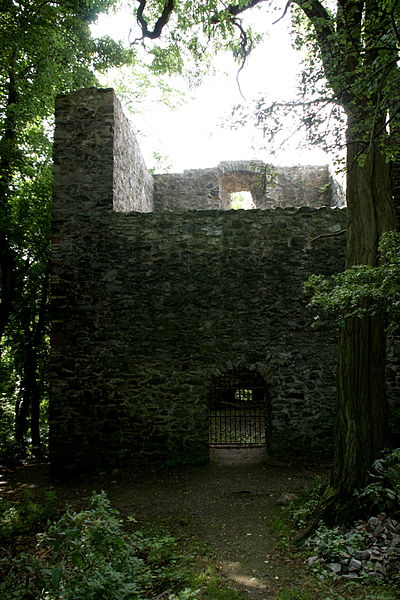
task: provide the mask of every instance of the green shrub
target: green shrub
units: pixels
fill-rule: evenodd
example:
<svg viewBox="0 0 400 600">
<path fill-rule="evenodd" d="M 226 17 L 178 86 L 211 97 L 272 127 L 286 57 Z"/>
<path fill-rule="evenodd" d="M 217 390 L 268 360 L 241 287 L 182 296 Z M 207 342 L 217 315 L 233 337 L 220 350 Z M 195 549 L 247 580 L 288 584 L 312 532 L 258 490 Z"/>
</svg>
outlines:
<svg viewBox="0 0 400 600">
<path fill-rule="evenodd" d="M 380 511 L 391 512 L 397 511 L 400 507 L 400 447 L 384 454 L 374 462 L 372 468 L 370 475 L 370 482 L 361 490 L 357 490 L 355 494 L 361 509 L 367 517 L 372 512 Z"/>
<path fill-rule="evenodd" d="M 181 558 L 176 550 L 177 542 L 169 535 L 148 538 L 140 532 L 125 534 L 117 512 L 112 509 L 105 493 L 92 495 L 91 509 L 77 513 L 68 511 L 43 534 L 38 535 L 38 546 L 34 557 L 22 554 L 12 560 L 3 559 L 0 563 L 0 580 L 3 574 L 3 580 L 0 584 L 0 598 L 20 600 L 142 600 L 156 597 L 167 591 L 172 600 L 191 600 L 197 597 L 197 592 L 188 585 L 189 575 L 180 565 Z"/>
<path fill-rule="evenodd" d="M 19 460 L 19 449 L 15 439 L 15 419 L 13 398 L 11 401 L 6 394 L 0 394 L 0 465 L 7 466 L 14 466 Z"/>
<path fill-rule="evenodd" d="M 316 477 L 312 486 L 305 489 L 300 498 L 292 502 L 283 509 L 293 522 L 294 526 L 300 529 L 305 526 L 316 510 L 320 503 L 323 495 L 324 487 L 325 487 L 322 481 L 322 477 Z"/>
<path fill-rule="evenodd" d="M 312 547 L 313 553 L 326 560 L 331 562 L 340 560 L 351 552 L 352 555 L 355 551 L 364 549 L 365 543 L 365 537 L 360 533 L 342 533 L 338 527 L 331 529 L 321 523 L 312 538 L 306 541 L 306 546 Z"/>
<path fill-rule="evenodd" d="M 34 500 L 31 493 L 26 493 L 23 498 L 15 503 L 11 502 L 0 497 L 0 540 L 4 540 L 14 535 L 29 532 L 46 523 L 55 516 L 56 494 L 51 491 L 46 491 L 40 501 Z"/>
</svg>

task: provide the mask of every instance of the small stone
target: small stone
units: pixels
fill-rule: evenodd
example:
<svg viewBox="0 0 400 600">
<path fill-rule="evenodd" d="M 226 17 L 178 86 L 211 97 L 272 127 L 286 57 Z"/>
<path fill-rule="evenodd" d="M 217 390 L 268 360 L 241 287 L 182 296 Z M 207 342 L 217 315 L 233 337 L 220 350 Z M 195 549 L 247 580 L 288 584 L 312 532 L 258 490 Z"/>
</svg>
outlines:
<svg viewBox="0 0 400 600">
<path fill-rule="evenodd" d="M 354 558 L 352 558 L 349 563 L 349 571 L 353 572 L 356 571 L 360 571 L 362 565 L 361 561 Z"/>
<path fill-rule="evenodd" d="M 386 572 L 386 567 L 382 564 L 377 564 L 375 567 L 375 568 L 374 572 L 383 575 L 381 576 L 385 576 L 387 571 Z"/>
<path fill-rule="evenodd" d="M 338 563 L 329 563 L 327 566 L 330 570 L 336 574 L 340 573 L 342 569 L 342 565 Z"/>
<path fill-rule="evenodd" d="M 390 565 L 387 566 L 387 570 L 391 572 L 389 573 L 395 574 L 397 575 L 400 571 L 400 561 L 394 561 L 396 562 L 391 562 Z"/>
<path fill-rule="evenodd" d="M 378 513 L 377 517 L 380 521 L 384 521 L 387 517 L 386 513 L 383 512 L 379 514 Z"/>
<path fill-rule="evenodd" d="M 298 497 L 296 494 L 290 493 L 284 493 L 278 498 L 277 503 L 281 505 L 287 505 L 294 501 L 298 499 Z"/>
<path fill-rule="evenodd" d="M 317 556 L 312 556 L 307 558 L 307 564 L 310 565 L 315 564 L 313 563 L 319 562 L 319 557 Z"/>
<path fill-rule="evenodd" d="M 355 558 L 362 561 L 369 560 L 370 556 L 370 552 L 367 550 L 360 550 L 355 553 Z"/>
<path fill-rule="evenodd" d="M 400 545 L 400 535 L 397 534 L 393 536 L 392 540 L 392 544 L 393 546 L 397 546 Z"/>
<path fill-rule="evenodd" d="M 390 532 L 392 533 L 396 533 L 398 524 L 396 521 L 390 518 L 388 518 L 385 524 L 385 525 Z"/>
<path fill-rule="evenodd" d="M 368 524 L 374 528 L 375 528 L 381 524 L 381 520 L 376 517 L 370 517 L 368 520 Z"/>
<path fill-rule="evenodd" d="M 382 554 L 378 551 L 374 549 L 374 550 L 371 551 L 370 555 L 370 559 L 373 561 L 379 561 L 379 562 L 383 561 L 384 558 Z"/>
<path fill-rule="evenodd" d="M 370 573 L 369 576 L 370 577 L 376 579 L 383 580 L 384 578 L 383 574 L 373 571 L 375 572 Z"/>
</svg>

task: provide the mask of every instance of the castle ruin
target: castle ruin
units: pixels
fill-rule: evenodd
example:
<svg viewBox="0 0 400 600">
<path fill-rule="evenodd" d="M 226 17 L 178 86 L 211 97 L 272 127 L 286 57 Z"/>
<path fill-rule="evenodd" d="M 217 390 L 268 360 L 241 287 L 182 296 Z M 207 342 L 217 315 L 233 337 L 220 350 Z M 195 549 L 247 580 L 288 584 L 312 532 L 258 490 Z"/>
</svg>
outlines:
<svg viewBox="0 0 400 600">
<path fill-rule="evenodd" d="M 335 397 L 336 331 L 334 325 L 315 330 L 302 285 L 311 273 L 331 274 L 344 269 L 346 215 L 333 191 L 327 167 L 298 167 L 273 169 L 261 162 L 225 162 L 213 169 L 193 170 L 178 174 L 151 175 L 146 168 L 137 141 L 113 91 L 93 88 L 58 97 L 56 112 L 52 262 L 52 329 L 50 427 L 50 457 L 55 470 L 106 468 L 153 460 L 192 461 L 207 459 L 210 445 L 265 445 L 271 453 L 321 451 L 331 447 Z M 247 191 L 255 208 L 251 210 L 232 210 L 231 194 Z M 240 431 L 235 430 L 250 410 L 252 417 Z"/>
</svg>

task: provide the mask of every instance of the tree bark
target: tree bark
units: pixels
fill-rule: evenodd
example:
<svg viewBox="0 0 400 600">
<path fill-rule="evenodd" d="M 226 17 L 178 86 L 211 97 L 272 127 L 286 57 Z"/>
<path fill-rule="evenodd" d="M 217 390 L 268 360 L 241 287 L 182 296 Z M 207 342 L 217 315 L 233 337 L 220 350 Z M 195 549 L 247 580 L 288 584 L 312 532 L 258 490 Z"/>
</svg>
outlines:
<svg viewBox="0 0 400 600">
<path fill-rule="evenodd" d="M 9 321 L 16 295 L 17 279 L 17 261 L 11 238 L 10 206 L 9 202 L 12 194 L 11 187 L 14 167 L 13 162 L 16 156 L 17 125 L 14 110 L 18 101 L 17 84 L 15 69 L 15 64 L 17 53 L 16 46 L 11 53 L 11 62 L 6 90 L 7 94 L 7 100 L 4 109 L 5 116 L 2 136 L 0 140 L 0 265 L 0 342 Z M 1 356 L 1 342 L 0 344 L 0 358 Z"/>
<path fill-rule="evenodd" d="M 351 516 L 354 501 L 353 494 L 356 489 L 364 486 L 372 463 L 384 446 L 386 433 L 387 405 L 385 391 L 385 373 L 386 349 L 385 320 L 381 317 L 347 319 L 340 332 L 337 378 L 337 404 L 334 459 L 331 472 L 326 515 L 328 521 L 335 522 L 346 520 Z M 347 200 L 348 208 L 347 267 L 359 264 L 365 264 L 373 266 L 378 264 L 378 242 L 383 232 L 395 229 L 395 214 L 393 201 L 390 165 L 386 163 L 377 145 L 373 140 L 361 165 L 357 161 L 363 148 L 358 144 L 348 144 L 348 168 Z"/>
</svg>

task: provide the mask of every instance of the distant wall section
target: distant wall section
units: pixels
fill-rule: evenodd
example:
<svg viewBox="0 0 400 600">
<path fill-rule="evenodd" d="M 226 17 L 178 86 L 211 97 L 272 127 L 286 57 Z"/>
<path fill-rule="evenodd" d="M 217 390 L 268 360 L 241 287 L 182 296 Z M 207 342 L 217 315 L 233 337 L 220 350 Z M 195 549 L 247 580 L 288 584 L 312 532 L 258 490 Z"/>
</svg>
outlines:
<svg viewBox="0 0 400 600">
<path fill-rule="evenodd" d="M 319 207 L 324 206 L 333 206 L 334 200 L 332 195 L 333 185 L 328 166 L 274 167 L 258 161 L 226 161 L 212 169 L 190 170 L 175 174 L 160 174 L 154 176 L 154 211 L 177 210 L 175 211 L 216 209 L 225 210 L 231 209 L 231 193 L 250 191 L 255 208 L 266 209 L 278 207 L 305 206 Z M 335 188 L 335 200 L 337 195 Z"/>
</svg>

